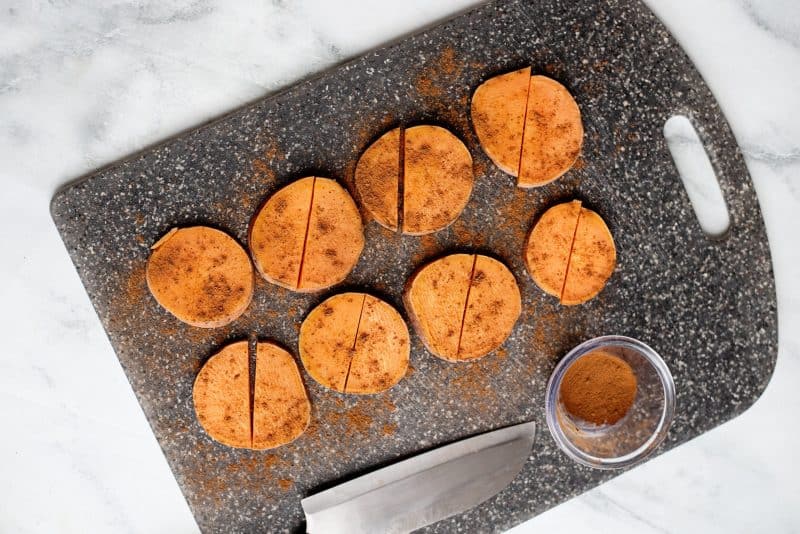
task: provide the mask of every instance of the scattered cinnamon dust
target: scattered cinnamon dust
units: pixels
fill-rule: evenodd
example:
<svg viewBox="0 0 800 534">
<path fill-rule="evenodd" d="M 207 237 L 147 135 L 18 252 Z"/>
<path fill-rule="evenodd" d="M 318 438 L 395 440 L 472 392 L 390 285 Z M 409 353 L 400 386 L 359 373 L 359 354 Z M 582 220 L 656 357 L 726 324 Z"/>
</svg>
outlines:
<svg viewBox="0 0 800 534">
<path fill-rule="evenodd" d="M 348 428 L 360 433 L 364 433 L 368 431 L 372 424 L 372 417 L 360 406 L 358 405 L 347 412 L 347 420 Z"/>
<path fill-rule="evenodd" d="M 451 228 L 459 244 L 464 245 L 468 245 L 472 247 L 480 247 L 486 245 L 487 240 L 485 231 L 483 229 L 473 227 L 462 217 L 454 222 Z"/>
<path fill-rule="evenodd" d="M 443 95 L 447 86 L 447 82 L 459 77 L 465 66 L 456 60 L 455 53 L 452 47 L 448 46 L 442 52 L 439 57 L 435 59 L 422 70 L 416 81 L 416 86 L 420 94 L 425 97 L 437 98 Z"/>
<path fill-rule="evenodd" d="M 278 484 L 282 490 L 286 491 L 290 489 L 291 489 L 295 482 L 291 479 L 285 478 L 284 479 L 280 479 L 278 480 Z"/>
<path fill-rule="evenodd" d="M 149 292 L 147 288 L 145 275 L 146 271 L 146 264 L 137 262 L 128 274 L 124 275 L 121 283 L 122 291 L 114 294 L 109 304 L 108 322 L 113 326 L 120 324 L 127 318 L 134 316 L 139 316 L 142 312 Z"/>
<path fill-rule="evenodd" d="M 427 234 L 419 237 L 417 249 L 413 254 L 411 259 L 413 265 L 419 265 L 425 260 L 431 257 L 440 251 L 440 249 L 438 241 L 434 234 Z"/>
<path fill-rule="evenodd" d="M 393 423 L 386 423 L 388 424 L 384 424 L 382 429 L 383 435 L 387 436 L 392 435 L 396 432 L 397 428 L 397 425 Z"/>
<path fill-rule="evenodd" d="M 255 159 L 252 163 L 253 171 L 257 179 L 264 179 L 272 181 L 275 177 L 275 173 L 264 159 Z"/>
<path fill-rule="evenodd" d="M 276 161 L 285 159 L 285 155 L 279 148 L 277 142 L 274 138 L 268 138 L 265 143 L 264 155 L 265 163 L 268 165 L 272 164 Z"/>
<path fill-rule="evenodd" d="M 474 161 L 473 168 L 473 172 L 476 180 L 481 177 L 485 176 L 487 170 L 487 166 L 485 161 L 479 159 Z"/>
</svg>

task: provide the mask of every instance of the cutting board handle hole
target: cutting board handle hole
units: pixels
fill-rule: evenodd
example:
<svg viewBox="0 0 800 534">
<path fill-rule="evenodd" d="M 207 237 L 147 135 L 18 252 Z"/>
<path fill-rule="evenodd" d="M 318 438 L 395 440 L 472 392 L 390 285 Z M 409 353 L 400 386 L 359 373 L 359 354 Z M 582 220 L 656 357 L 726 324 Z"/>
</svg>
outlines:
<svg viewBox="0 0 800 534">
<path fill-rule="evenodd" d="M 663 131 L 668 147 L 701 228 L 708 237 L 718 239 L 726 234 L 730 226 L 730 215 L 713 167 L 701 140 L 690 120 L 684 115 L 674 115 L 666 121 Z"/>
</svg>

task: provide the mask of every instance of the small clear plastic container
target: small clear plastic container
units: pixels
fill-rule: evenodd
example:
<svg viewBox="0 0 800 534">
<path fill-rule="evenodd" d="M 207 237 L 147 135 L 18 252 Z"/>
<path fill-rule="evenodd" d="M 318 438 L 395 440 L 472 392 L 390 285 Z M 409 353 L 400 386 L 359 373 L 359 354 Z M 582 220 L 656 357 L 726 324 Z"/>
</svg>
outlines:
<svg viewBox="0 0 800 534">
<path fill-rule="evenodd" d="M 611 335 L 591 339 L 575 347 L 558 363 L 547 385 L 545 408 L 548 427 L 558 446 L 571 458 L 584 465 L 601 469 L 614 469 L 632 465 L 646 458 L 664 439 L 673 419 L 675 408 L 675 388 L 672 376 L 665 362 L 651 347 L 640 341 L 628 337 Z M 561 382 L 570 366 L 583 356 L 597 350 L 602 350 L 626 361 L 631 367 L 637 379 L 637 390 L 634 402 L 624 417 L 613 425 L 596 425 L 573 417 L 564 407 L 560 399 Z"/>
</svg>

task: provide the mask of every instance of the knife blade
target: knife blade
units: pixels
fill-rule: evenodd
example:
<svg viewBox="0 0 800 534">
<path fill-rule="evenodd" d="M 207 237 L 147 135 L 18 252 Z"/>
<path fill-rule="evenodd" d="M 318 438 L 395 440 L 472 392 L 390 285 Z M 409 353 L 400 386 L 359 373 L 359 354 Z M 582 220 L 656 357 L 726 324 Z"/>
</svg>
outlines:
<svg viewBox="0 0 800 534">
<path fill-rule="evenodd" d="M 476 506 L 505 488 L 520 471 L 530 455 L 535 435 L 535 423 L 528 422 L 481 434 L 440 447 L 395 463 L 301 500 L 309 534 L 406 533 Z"/>
</svg>

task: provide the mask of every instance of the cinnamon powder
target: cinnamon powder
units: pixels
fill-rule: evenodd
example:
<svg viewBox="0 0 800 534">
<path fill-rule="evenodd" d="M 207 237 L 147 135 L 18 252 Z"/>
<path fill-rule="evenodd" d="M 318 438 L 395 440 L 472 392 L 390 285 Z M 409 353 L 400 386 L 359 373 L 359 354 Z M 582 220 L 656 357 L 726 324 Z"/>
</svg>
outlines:
<svg viewBox="0 0 800 534">
<path fill-rule="evenodd" d="M 560 398 L 566 409 L 573 417 L 599 425 L 616 423 L 623 418 L 633 404 L 637 388 L 636 378 L 630 365 L 619 357 L 603 351 L 593 351 L 577 359 L 567 370 L 560 387 Z"/>
</svg>

